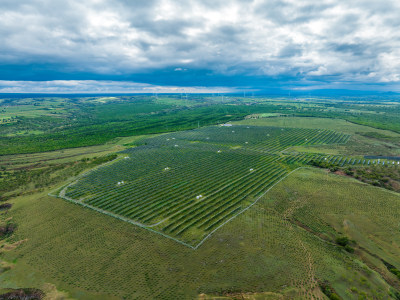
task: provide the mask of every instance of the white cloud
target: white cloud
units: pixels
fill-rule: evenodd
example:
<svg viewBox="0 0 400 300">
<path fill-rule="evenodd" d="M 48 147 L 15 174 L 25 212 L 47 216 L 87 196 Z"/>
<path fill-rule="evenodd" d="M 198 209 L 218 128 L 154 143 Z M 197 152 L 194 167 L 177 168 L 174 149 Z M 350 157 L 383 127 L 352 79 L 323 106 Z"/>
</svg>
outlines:
<svg viewBox="0 0 400 300">
<path fill-rule="evenodd" d="M 256 0 L 241 1 L 237 0 L 212 1 L 174 0 L 118 1 L 114 0 L 82 1 L 27 0 L 15 1 L 3 0 L 0 16 L 0 32 L 2 39 L 0 46 L 0 64 L 22 64 L 37 63 L 61 66 L 62 72 L 83 72 L 116 75 L 168 68 L 172 70 L 192 69 L 204 69 L 217 74 L 236 75 L 296 76 L 302 78 L 313 78 L 317 76 L 333 76 L 344 81 L 350 80 L 373 82 L 400 82 L 400 66 L 399 62 L 400 36 L 399 25 L 400 5 L 398 1 L 351 0 L 347 1 L 327 0 L 272 0 L 268 1 Z"/>
<path fill-rule="evenodd" d="M 185 93 L 226 93 L 235 92 L 235 89 L 227 87 L 190 87 L 168 86 L 164 86 L 122 81 L 108 81 L 86 80 L 65 80 L 43 81 L 10 81 L 0 80 L 0 93 Z"/>
</svg>

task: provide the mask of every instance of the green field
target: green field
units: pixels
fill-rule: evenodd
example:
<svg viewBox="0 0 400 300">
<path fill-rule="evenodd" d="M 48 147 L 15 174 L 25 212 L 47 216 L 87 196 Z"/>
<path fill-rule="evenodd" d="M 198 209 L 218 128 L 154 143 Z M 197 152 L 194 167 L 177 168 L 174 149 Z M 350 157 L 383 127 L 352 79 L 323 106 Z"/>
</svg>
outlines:
<svg viewBox="0 0 400 300">
<path fill-rule="evenodd" d="M 308 99 L 223 97 L 197 96 L 159 96 L 1 99 L 0 108 L 34 107 L 37 112 L 22 110 L 0 126 L 0 256 L 0 295 L 15 289 L 33 288 L 41 290 L 48 299 L 400 299 L 400 219 L 399 176 L 400 136 L 397 129 L 399 104 L 395 100 L 312 98 Z M 60 109 L 60 114 L 40 115 L 47 108 Z"/>
</svg>

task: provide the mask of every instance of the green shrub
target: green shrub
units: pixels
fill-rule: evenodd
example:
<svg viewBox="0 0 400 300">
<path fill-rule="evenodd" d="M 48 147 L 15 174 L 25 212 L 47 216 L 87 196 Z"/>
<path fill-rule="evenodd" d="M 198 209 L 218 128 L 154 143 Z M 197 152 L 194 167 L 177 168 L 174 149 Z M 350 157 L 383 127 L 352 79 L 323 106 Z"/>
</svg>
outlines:
<svg viewBox="0 0 400 300">
<path fill-rule="evenodd" d="M 348 237 L 340 237 L 336 238 L 336 243 L 339 245 L 344 247 L 349 244 L 349 240 Z"/>
<path fill-rule="evenodd" d="M 354 253 L 354 248 L 350 247 L 352 246 L 347 245 L 345 246 L 344 247 L 344 248 L 347 252 L 352 253 Z"/>
<path fill-rule="evenodd" d="M 329 299 L 334 300 L 340 300 L 341 298 L 335 291 L 328 281 L 325 280 L 325 281 L 320 282 L 319 285 L 322 291 Z"/>
<path fill-rule="evenodd" d="M 400 279 L 400 270 L 399 270 L 396 268 L 391 268 L 388 270 L 399 278 L 397 279 Z"/>
<path fill-rule="evenodd" d="M 348 167 L 345 171 L 346 174 L 350 176 L 354 175 L 354 172 L 349 168 Z"/>
</svg>

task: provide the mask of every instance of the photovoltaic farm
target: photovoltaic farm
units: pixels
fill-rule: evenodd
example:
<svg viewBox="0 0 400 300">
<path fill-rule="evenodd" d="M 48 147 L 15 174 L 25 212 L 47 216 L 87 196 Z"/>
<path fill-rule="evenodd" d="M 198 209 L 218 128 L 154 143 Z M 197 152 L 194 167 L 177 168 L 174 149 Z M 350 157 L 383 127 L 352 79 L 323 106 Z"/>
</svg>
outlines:
<svg viewBox="0 0 400 300">
<path fill-rule="evenodd" d="M 350 95 L 321 97 L 314 95 L 302 96 L 296 92 L 295 97 L 229 94 L 225 95 L 200 94 L 76 95 L 2 95 L 0 101 L 0 201 L 0 299 L 160 299 L 400 299 L 400 197 L 400 97 L 393 94 L 362 96 Z"/>
<path fill-rule="evenodd" d="M 350 135 L 328 130 L 268 127 L 225 124 L 221 126 L 213 126 L 192 130 L 166 134 L 141 140 L 137 147 L 131 148 L 122 152 L 118 159 L 88 172 L 58 191 L 57 196 L 161 234 L 195 249 L 213 232 L 253 204 L 273 186 L 293 170 L 316 160 L 326 160 L 334 164 L 365 164 L 373 161 L 356 158 L 296 153 L 288 155 L 284 150 L 300 145 L 339 144 L 348 142 Z"/>
</svg>

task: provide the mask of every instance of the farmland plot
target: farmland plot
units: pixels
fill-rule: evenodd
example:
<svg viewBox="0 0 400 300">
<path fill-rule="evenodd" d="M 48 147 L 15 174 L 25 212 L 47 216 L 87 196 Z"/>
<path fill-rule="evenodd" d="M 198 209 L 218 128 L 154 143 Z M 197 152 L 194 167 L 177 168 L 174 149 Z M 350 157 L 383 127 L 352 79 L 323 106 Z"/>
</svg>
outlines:
<svg viewBox="0 0 400 300">
<path fill-rule="evenodd" d="M 138 225 L 171 238 L 193 248 L 197 247 L 216 230 L 251 205 L 270 188 L 295 168 L 312 160 L 325 158 L 322 156 L 298 155 L 282 155 L 282 151 L 293 146 L 322 144 L 345 143 L 350 136 L 329 130 L 303 129 L 236 125 L 234 126 L 214 126 L 188 131 L 172 133 L 142 140 L 139 146 L 124 151 L 121 158 L 114 162 L 91 171 L 62 189 L 57 196 Z"/>
</svg>

